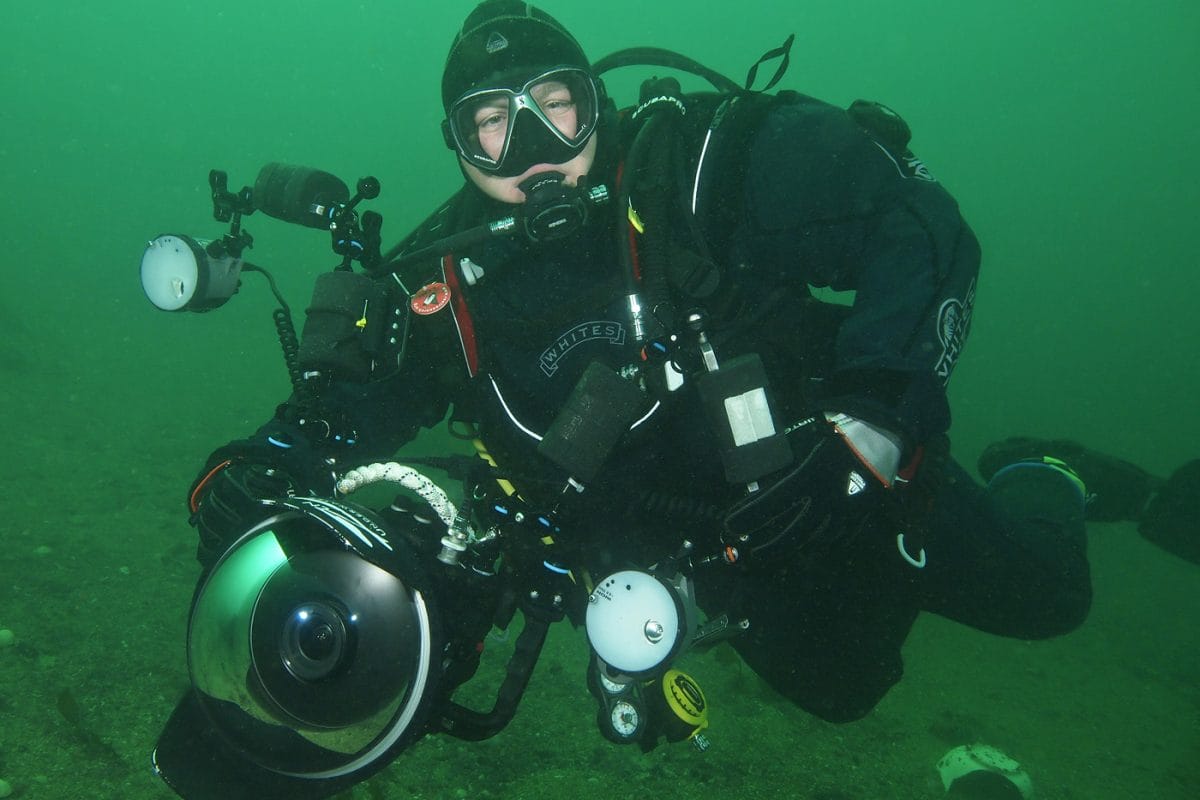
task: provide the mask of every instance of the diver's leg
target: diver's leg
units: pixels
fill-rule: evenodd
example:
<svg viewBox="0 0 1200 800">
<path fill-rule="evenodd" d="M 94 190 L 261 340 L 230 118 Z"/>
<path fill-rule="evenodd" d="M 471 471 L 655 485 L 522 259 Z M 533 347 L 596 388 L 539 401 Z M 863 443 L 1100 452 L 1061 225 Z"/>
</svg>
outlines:
<svg viewBox="0 0 1200 800">
<path fill-rule="evenodd" d="M 1138 522 L 1138 530 L 1144 538 L 1165 550 L 1194 564 L 1200 564 L 1200 458 L 1186 463 L 1165 480 L 1152 497 Z"/>
<path fill-rule="evenodd" d="M 786 565 L 762 563 L 744 568 L 722 567 L 696 577 L 702 606 L 712 615 L 727 610 L 734 619 L 747 617 L 750 629 L 730 641 L 746 663 L 775 690 L 805 710 L 830 722 L 849 722 L 867 715 L 902 675 L 901 647 L 919 611 L 908 569 L 879 530 L 843 541 L 823 542 Z"/>
<path fill-rule="evenodd" d="M 1091 589 L 1084 520 L 1084 489 L 1077 477 L 1059 466 L 1040 462 L 1022 462 L 998 470 L 986 488 L 975 483 L 958 464 L 950 462 L 933 506 L 925 541 L 927 559 L 919 580 L 923 608 L 993 634 L 1032 639 L 1067 633 L 1082 623 L 1090 609 Z"/>
</svg>

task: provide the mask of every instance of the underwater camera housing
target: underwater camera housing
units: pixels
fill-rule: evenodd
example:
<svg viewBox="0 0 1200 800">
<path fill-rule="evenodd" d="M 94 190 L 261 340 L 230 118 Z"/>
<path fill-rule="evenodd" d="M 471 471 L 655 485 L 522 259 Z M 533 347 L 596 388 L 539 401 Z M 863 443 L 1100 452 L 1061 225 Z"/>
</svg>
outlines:
<svg viewBox="0 0 1200 800">
<path fill-rule="evenodd" d="M 435 593 L 417 555 L 402 538 L 393 538 L 372 514 L 354 506 L 310 497 L 263 501 L 264 518 L 237 538 L 198 583 L 189 615 L 187 646 L 191 690 L 177 706 L 160 737 L 154 756 L 155 770 L 172 789 L 186 798 L 327 797 L 384 767 L 405 747 L 425 732 L 443 668 L 443 633 L 431 598 Z"/>
<path fill-rule="evenodd" d="M 411 466 L 391 463 L 357 467 L 338 478 L 338 499 L 288 495 L 250 500 L 237 510 L 242 521 L 223 534 L 210 568 L 200 576 L 189 613 L 187 649 L 191 686 L 164 727 L 153 756 L 156 773 L 186 800 L 248 800 L 272 796 L 316 800 L 334 795 L 385 767 L 410 744 L 430 732 L 476 742 L 498 734 L 513 719 L 540 655 L 550 624 L 563 619 L 568 578 L 545 564 L 545 531 L 538 525 L 536 535 L 519 521 L 458 510 L 443 490 Z M 474 679 L 487 634 L 494 626 L 506 631 L 519 607 L 524 620 L 489 711 L 455 703 L 456 689 Z M 418 511 L 399 495 L 387 508 L 375 513 L 341 498 L 373 483 L 393 483 L 419 496 L 429 508 Z M 204 503 L 228 504 L 222 486 L 239 487 L 237 472 L 257 466 L 224 466 Z M 519 567 L 497 570 L 500 549 Z M 542 566 L 543 578 L 530 574 L 534 565 Z"/>
</svg>

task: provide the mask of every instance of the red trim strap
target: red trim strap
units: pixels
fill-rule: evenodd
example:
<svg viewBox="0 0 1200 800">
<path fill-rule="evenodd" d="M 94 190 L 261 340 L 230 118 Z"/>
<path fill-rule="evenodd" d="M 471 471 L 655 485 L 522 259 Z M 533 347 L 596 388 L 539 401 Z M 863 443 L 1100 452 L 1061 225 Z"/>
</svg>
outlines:
<svg viewBox="0 0 1200 800">
<path fill-rule="evenodd" d="M 451 292 L 451 305 L 469 375 L 474 378 L 478 371 L 478 346 L 472 317 L 463 294 L 455 266 L 454 254 L 448 253 L 442 259 L 443 278 Z"/>
<path fill-rule="evenodd" d="M 200 497 L 206 488 L 216 476 L 220 472 L 231 465 L 232 461 L 228 459 L 222 461 L 212 468 L 196 485 L 189 497 L 189 509 L 192 514 L 198 511 L 200 503 Z"/>
<path fill-rule="evenodd" d="M 640 259 L 637 244 L 637 232 L 632 223 L 626 219 L 622 223 L 626 225 L 627 235 L 627 241 L 630 253 L 631 262 L 630 262 L 634 280 L 640 284 L 641 280 L 641 272 Z M 615 183 L 617 190 L 617 195 L 620 196 L 620 190 L 623 180 L 625 163 L 623 160 L 618 164 Z M 624 213 L 628 213 L 627 208 Z"/>
</svg>

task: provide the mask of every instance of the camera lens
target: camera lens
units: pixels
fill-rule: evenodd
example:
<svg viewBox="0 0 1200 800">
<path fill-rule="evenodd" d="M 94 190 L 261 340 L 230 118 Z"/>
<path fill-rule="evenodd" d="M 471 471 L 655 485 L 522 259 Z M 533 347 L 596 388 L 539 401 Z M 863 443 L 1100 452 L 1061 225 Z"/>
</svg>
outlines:
<svg viewBox="0 0 1200 800">
<path fill-rule="evenodd" d="M 299 680 L 316 681 L 329 676 L 338 670 L 347 654 L 348 632 L 342 615 L 325 603 L 306 603 L 295 608 L 288 617 L 281 634 L 281 658 L 288 671 Z"/>
<path fill-rule="evenodd" d="M 337 643 L 334 636 L 333 628 L 327 622 L 314 626 L 308 626 L 302 629 L 299 639 L 299 650 L 307 658 L 314 661 L 322 661 L 328 659 L 336 650 Z"/>
</svg>

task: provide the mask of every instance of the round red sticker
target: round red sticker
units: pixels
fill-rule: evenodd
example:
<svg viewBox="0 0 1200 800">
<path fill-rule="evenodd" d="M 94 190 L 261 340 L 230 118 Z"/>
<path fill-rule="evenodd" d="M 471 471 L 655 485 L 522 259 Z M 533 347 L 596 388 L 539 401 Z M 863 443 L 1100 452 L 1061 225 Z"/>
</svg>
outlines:
<svg viewBox="0 0 1200 800">
<path fill-rule="evenodd" d="M 443 282 L 434 282 L 422 288 L 411 298 L 410 305 L 413 311 L 420 315 L 428 315 L 438 312 L 448 304 L 451 296 L 450 288 Z"/>
</svg>

